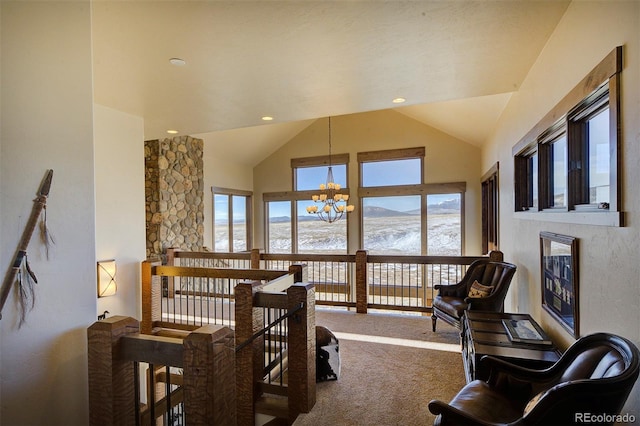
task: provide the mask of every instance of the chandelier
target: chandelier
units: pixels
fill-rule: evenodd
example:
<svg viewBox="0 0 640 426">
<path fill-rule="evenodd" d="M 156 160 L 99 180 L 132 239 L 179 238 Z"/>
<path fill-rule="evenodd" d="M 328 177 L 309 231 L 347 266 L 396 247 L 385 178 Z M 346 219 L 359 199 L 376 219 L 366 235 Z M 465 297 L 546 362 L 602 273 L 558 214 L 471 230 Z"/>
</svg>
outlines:
<svg viewBox="0 0 640 426">
<path fill-rule="evenodd" d="M 329 164 L 326 182 L 319 185 L 320 193 L 312 195 L 312 199 L 315 205 L 311 205 L 306 208 L 308 214 L 316 214 L 322 220 L 329 223 L 332 223 L 342 218 L 345 212 L 348 213 L 352 212 L 355 208 L 353 205 L 347 204 L 349 198 L 349 194 L 344 194 L 340 193 L 341 185 L 335 182 L 332 170 L 331 151 L 331 117 L 329 117 Z"/>
</svg>

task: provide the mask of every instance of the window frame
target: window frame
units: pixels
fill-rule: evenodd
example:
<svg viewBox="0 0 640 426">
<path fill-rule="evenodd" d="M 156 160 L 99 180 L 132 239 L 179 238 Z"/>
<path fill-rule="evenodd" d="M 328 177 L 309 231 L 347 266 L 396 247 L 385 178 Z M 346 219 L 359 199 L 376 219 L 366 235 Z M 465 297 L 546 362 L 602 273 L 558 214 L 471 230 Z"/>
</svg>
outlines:
<svg viewBox="0 0 640 426">
<path fill-rule="evenodd" d="M 546 211 L 569 211 L 569 169 L 567 165 L 563 170 L 563 174 L 565 189 L 564 205 L 556 205 L 555 200 L 555 180 L 556 180 L 554 159 L 555 144 L 564 138 L 565 148 L 564 147 L 565 164 L 569 165 L 568 140 L 566 126 L 560 125 L 553 128 L 540 137 L 538 145 L 538 209 Z"/>
<path fill-rule="evenodd" d="M 590 204 L 589 188 L 589 166 L 591 165 L 589 159 L 589 143 L 588 122 L 592 118 L 608 109 L 609 115 L 609 119 L 611 119 L 609 100 L 610 94 L 605 84 L 568 114 L 568 126 L 571 132 L 574 136 L 571 141 L 572 147 L 573 157 L 569 160 L 574 162 L 574 166 L 571 170 L 573 174 L 572 186 L 574 190 L 574 198 L 572 201 L 572 207 L 583 211 L 590 210 L 599 210 L 601 207 Z M 612 180 L 612 165 L 610 158 L 609 167 L 609 187 L 612 188 L 615 184 Z M 611 122 L 609 122 L 609 145 L 611 145 Z M 587 165 L 581 167 L 577 165 Z"/>
<path fill-rule="evenodd" d="M 412 148 L 405 148 L 365 152 L 361 152 L 357 154 L 358 168 L 358 178 L 359 182 L 358 191 L 360 225 L 359 232 L 359 246 L 364 248 L 364 233 L 363 202 L 365 198 L 420 195 L 421 199 L 420 203 L 422 228 L 421 233 L 421 255 L 426 255 L 428 250 L 427 231 L 427 195 L 454 193 L 460 194 L 461 224 L 461 255 L 465 254 L 465 202 L 466 182 L 456 182 L 433 184 L 424 184 L 424 160 L 426 153 L 425 147 L 414 147 Z M 420 176 L 422 183 L 416 184 L 385 186 L 362 186 L 363 178 L 363 163 L 409 159 L 421 159 Z"/>
<path fill-rule="evenodd" d="M 264 219 L 265 249 L 268 253 L 269 243 L 269 224 L 268 203 L 276 201 L 289 201 L 291 205 L 291 253 L 295 254 L 299 253 L 298 230 L 298 201 L 306 201 L 311 200 L 312 195 L 318 194 L 318 189 L 304 190 L 294 190 L 297 186 L 296 180 L 297 176 L 296 169 L 307 167 L 329 166 L 346 165 L 346 187 L 341 187 L 340 192 L 344 194 L 351 194 L 349 187 L 349 163 L 350 157 L 347 152 L 346 154 L 337 154 L 298 158 L 292 158 L 290 161 L 292 176 L 291 177 L 291 191 L 263 193 Z M 347 251 L 348 253 L 349 229 L 348 223 L 349 217 L 349 213 L 342 218 L 347 221 L 346 231 Z"/>
<path fill-rule="evenodd" d="M 213 186 L 211 187 L 212 197 L 212 251 L 216 252 L 215 235 L 216 230 L 215 203 L 216 195 L 224 195 L 228 197 L 228 228 L 229 240 L 228 242 L 229 252 L 234 252 L 233 235 L 233 210 L 234 206 L 233 201 L 234 196 L 238 196 L 245 197 L 245 219 L 246 223 L 245 227 L 246 235 L 246 251 L 250 251 L 253 245 L 252 239 L 253 231 L 252 229 L 253 219 L 252 207 L 253 203 L 253 191 L 240 190 Z"/>
<path fill-rule="evenodd" d="M 486 254 L 493 250 L 499 250 L 499 162 L 497 162 L 481 177 L 482 219 L 482 253 Z"/>
<path fill-rule="evenodd" d="M 606 57 L 513 147 L 512 152 L 514 159 L 514 216 L 521 219 L 540 220 L 552 222 L 613 226 L 624 226 L 624 215 L 621 208 L 620 142 L 621 138 L 620 103 L 620 74 L 622 70 L 622 46 L 617 46 Z M 594 113 L 608 107 L 609 113 L 609 205 L 598 208 L 588 204 L 588 176 L 588 148 L 584 145 L 589 143 L 584 126 L 585 121 Z M 567 196 L 566 209 L 551 208 L 549 201 L 549 163 L 547 143 L 564 128 L 567 136 Z M 530 208 L 530 172 L 525 161 L 538 152 L 538 195 L 539 205 L 535 208 Z"/>
</svg>

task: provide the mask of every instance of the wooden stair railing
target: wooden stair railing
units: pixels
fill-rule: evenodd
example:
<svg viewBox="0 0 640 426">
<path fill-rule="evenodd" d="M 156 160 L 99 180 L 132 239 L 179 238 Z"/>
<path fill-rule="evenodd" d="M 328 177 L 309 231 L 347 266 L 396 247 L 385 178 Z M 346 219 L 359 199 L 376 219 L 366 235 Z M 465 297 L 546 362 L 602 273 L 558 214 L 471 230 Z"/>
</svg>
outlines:
<svg viewBox="0 0 640 426">
<path fill-rule="evenodd" d="M 253 425 L 256 412 L 286 419 L 288 424 L 292 424 L 300 413 L 310 412 L 316 401 L 316 353 L 315 330 L 315 291 L 312 284 L 298 283 L 289 286 L 284 293 L 273 285 L 251 282 L 238 284 L 235 291 L 236 303 L 236 337 L 239 349 L 236 354 L 237 420 L 239 426 Z M 285 309 L 292 314 L 288 321 L 286 364 L 287 383 L 282 386 L 264 383 L 264 336 L 260 335 L 264 322 L 264 308 L 271 309 Z M 243 342 L 250 343 L 243 346 Z"/>
<path fill-rule="evenodd" d="M 176 286 L 171 286 L 171 281 L 182 277 L 247 279 L 261 281 L 241 282 L 235 287 L 233 298 L 235 302 L 235 327 L 236 343 L 240 344 L 250 338 L 265 326 L 264 320 L 265 310 L 284 310 L 290 313 L 296 311 L 288 321 L 285 352 L 276 356 L 283 357 L 282 369 L 277 374 L 286 374 L 286 382 L 282 385 L 263 383 L 265 356 L 264 337 L 255 339 L 246 348 L 236 349 L 236 370 L 237 425 L 254 425 L 256 412 L 278 417 L 291 425 L 299 413 L 310 411 L 315 403 L 315 294 L 313 285 L 303 284 L 307 282 L 307 268 L 303 265 L 291 265 L 288 271 L 207 268 L 203 267 L 165 266 L 153 261 L 144 261 L 142 265 L 142 291 L 143 309 L 141 327 L 143 333 L 159 336 L 178 338 L 183 337 L 194 330 L 196 326 L 192 324 L 173 323 L 163 317 L 162 308 L 163 299 L 162 280 L 167 280 L 165 300 L 180 291 Z"/>
<path fill-rule="evenodd" d="M 482 256 L 396 255 L 371 255 L 365 250 L 359 250 L 351 254 L 265 253 L 258 249 L 245 252 L 224 253 L 220 252 L 195 252 L 169 248 L 167 252 L 167 261 L 169 265 L 194 266 L 214 266 L 220 268 L 274 268 L 281 269 L 291 264 L 304 264 L 308 265 L 310 275 L 316 287 L 317 305 L 337 306 L 355 308 L 357 313 L 367 313 L 368 309 L 379 309 L 431 313 L 435 285 L 444 285 L 456 283 L 461 279 L 467 268 L 474 260 L 488 258 L 502 262 L 504 255 L 501 251 L 492 251 Z"/>
<path fill-rule="evenodd" d="M 210 325 L 197 329 L 182 339 L 139 334 L 139 321 L 129 317 L 116 316 L 96 322 L 88 328 L 88 359 L 90 426 L 115 425 L 131 425 L 142 424 L 142 419 L 147 419 L 148 424 L 156 424 L 151 419 L 160 415 L 162 406 L 167 407 L 180 400 L 184 402 L 185 422 L 190 425 L 236 424 L 235 397 L 235 341 L 233 331 L 224 326 Z M 180 392 L 173 392 L 160 403 L 148 404 L 146 408 L 140 406 L 137 364 L 141 362 L 157 365 L 175 366 L 183 369 L 183 381 Z M 177 399 L 169 404 L 170 397 Z"/>
</svg>

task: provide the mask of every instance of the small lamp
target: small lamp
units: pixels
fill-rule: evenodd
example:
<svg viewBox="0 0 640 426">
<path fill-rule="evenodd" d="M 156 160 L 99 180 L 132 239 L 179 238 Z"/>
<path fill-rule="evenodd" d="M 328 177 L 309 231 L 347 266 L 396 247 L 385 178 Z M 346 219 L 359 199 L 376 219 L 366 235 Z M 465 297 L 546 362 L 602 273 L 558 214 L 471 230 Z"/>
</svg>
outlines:
<svg viewBox="0 0 640 426">
<path fill-rule="evenodd" d="M 113 258 L 112 260 L 98 261 L 97 264 L 97 277 L 98 297 L 104 297 L 116 294 L 117 286 L 115 276 L 116 278 L 116 262 Z"/>
</svg>

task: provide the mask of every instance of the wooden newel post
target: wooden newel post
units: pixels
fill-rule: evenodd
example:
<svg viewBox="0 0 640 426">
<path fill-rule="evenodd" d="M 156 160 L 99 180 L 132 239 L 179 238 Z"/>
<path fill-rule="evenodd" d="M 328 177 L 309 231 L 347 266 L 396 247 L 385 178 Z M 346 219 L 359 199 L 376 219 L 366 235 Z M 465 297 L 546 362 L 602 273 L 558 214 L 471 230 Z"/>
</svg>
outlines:
<svg viewBox="0 0 640 426">
<path fill-rule="evenodd" d="M 368 252 L 365 250 L 357 250 L 355 256 L 356 278 L 356 312 L 367 314 L 368 296 L 367 273 L 367 262 Z"/>
<path fill-rule="evenodd" d="M 491 261 L 502 262 L 504 261 L 504 256 L 503 252 L 495 250 L 491 251 L 490 251 L 488 255 Z"/>
<path fill-rule="evenodd" d="M 288 388 L 289 410 L 289 421 L 292 423 L 300 413 L 308 413 L 316 403 L 316 339 L 315 316 L 315 289 L 313 284 L 303 283 L 297 283 L 287 289 L 288 307 L 290 312 L 302 305 L 302 309 L 297 311 L 289 320 L 289 340 L 288 344 L 289 358 L 289 379 Z"/>
<path fill-rule="evenodd" d="M 167 283 L 167 298 L 175 298 L 175 283 L 176 277 L 165 277 L 163 278 Z M 166 265 L 171 266 L 180 266 L 176 264 L 176 248 L 166 248 Z"/>
<path fill-rule="evenodd" d="M 259 249 L 255 248 L 251 250 L 250 255 L 250 268 L 253 269 L 260 269 L 260 260 L 261 254 Z"/>
<path fill-rule="evenodd" d="M 237 426 L 253 426 L 255 422 L 255 407 L 254 402 L 259 394 L 258 378 L 261 379 L 264 360 L 264 339 L 262 335 L 236 353 L 236 398 Z M 248 340 L 263 327 L 264 317 L 262 308 L 257 308 L 253 306 L 254 295 L 262 285 L 260 282 L 251 282 L 247 283 L 239 283 L 235 288 L 235 318 L 236 346 Z"/>
<path fill-rule="evenodd" d="M 99 321 L 90 326 L 87 331 L 88 345 L 89 408 L 90 420 L 90 425 L 95 426 L 120 425 L 129 425 L 136 424 L 135 413 L 135 393 L 134 370 L 133 362 L 121 360 L 118 355 L 120 339 L 127 334 L 139 333 L 139 322 L 133 318 L 121 316 L 115 316 Z"/>
<path fill-rule="evenodd" d="M 225 425 L 236 425 L 236 383 L 235 360 L 235 343 L 234 332 L 226 326 L 214 325 L 207 325 L 192 332 L 183 341 L 183 352 L 184 374 L 183 381 L 185 412 L 185 424 L 192 426 Z"/>
<path fill-rule="evenodd" d="M 308 268 L 306 264 L 294 264 L 289 266 L 289 273 L 294 275 L 294 283 L 308 283 Z"/>
<path fill-rule="evenodd" d="M 141 333 L 146 334 L 152 334 L 153 322 L 161 320 L 162 285 L 161 277 L 153 275 L 153 270 L 155 266 L 159 266 L 162 264 L 157 260 L 147 260 L 142 262 L 141 267 L 141 286 L 142 312 Z"/>
</svg>

